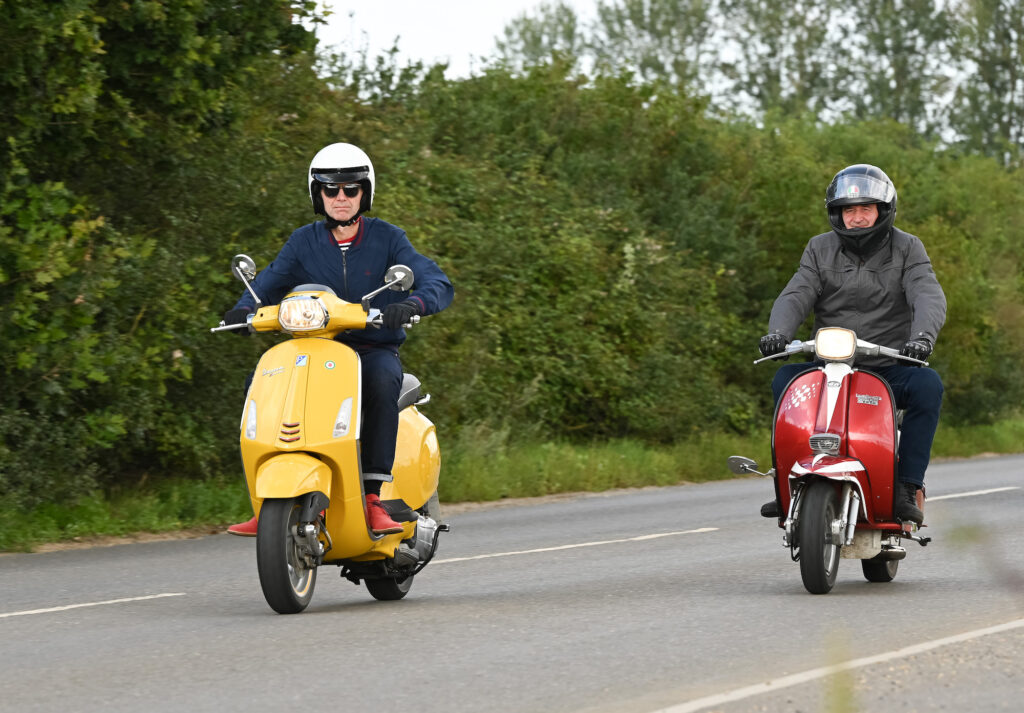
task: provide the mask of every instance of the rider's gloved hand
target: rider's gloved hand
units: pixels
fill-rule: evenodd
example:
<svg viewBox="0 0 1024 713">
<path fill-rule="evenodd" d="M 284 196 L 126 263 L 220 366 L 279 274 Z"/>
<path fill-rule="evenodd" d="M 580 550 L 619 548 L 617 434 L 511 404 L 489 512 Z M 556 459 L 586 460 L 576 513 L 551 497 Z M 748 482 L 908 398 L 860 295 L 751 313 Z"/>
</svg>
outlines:
<svg viewBox="0 0 1024 713">
<path fill-rule="evenodd" d="M 924 339 L 908 340 L 901 349 L 900 354 L 923 362 L 929 356 L 932 351 L 932 345 Z"/>
<path fill-rule="evenodd" d="M 407 299 L 400 302 L 387 305 L 382 313 L 383 326 L 388 329 L 397 329 L 410 322 L 413 316 L 421 314 L 421 306 L 418 300 L 411 299 Z"/>
<path fill-rule="evenodd" d="M 763 356 L 767 357 L 785 351 L 787 340 L 785 336 L 777 332 L 763 336 L 759 342 L 759 349 Z"/>
<path fill-rule="evenodd" d="M 251 310 L 242 308 L 228 310 L 223 317 L 223 321 L 225 325 L 240 324 L 246 324 L 248 315 L 251 313 Z M 250 329 L 235 329 L 234 332 L 242 336 L 250 336 Z"/>
</svg>

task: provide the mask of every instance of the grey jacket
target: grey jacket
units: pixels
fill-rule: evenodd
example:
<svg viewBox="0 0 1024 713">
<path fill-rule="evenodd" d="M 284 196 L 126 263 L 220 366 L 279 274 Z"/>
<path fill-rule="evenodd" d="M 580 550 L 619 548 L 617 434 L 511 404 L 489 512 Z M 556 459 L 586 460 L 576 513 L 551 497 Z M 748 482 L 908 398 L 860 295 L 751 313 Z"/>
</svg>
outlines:
<svg viewBox="0 0 1024 713">
<path fill-rule="evenodd" d="M 820 327 L 833 326 L 852 329 L 860 339 L 898 349 L 911 339 L 923 339 L 934 345 L 946 316 L 946 301 L 921 239 L 893 227 L 891 235 L 880 248 L 863 260 L 843 252 L 839 236 L 832 231 L 811 238 L 802 256 L 799 268 L 774 303 L 769 320 L 769 332 L 779 332 L 791 341 L 801 325 L 813 309 L 815 333 Z M 866 366 L 893 363 L 892 359 L 875 358 L 862 361 Z"/>
</svg>

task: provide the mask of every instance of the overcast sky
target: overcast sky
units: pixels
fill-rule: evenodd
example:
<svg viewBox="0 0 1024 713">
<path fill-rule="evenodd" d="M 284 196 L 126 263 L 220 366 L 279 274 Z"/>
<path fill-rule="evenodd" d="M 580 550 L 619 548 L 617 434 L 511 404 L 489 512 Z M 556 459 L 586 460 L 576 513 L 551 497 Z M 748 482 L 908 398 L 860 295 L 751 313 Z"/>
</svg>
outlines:
<svg viewBox="0 0 1024 713">
<path fill-rule="evenodd" d="M 427 63 L 449 60 L 449 70 L 446 75 L 451 78 L 467 76 L 472 67 L 479 69 L 479 58 L 493 53 L 495 42 L 509 21 L 526 12 L 534 15 L 542 0 L 322 0 L 320 5 L 333 11 L 328 26 L 317 30 L 321 46 L 338 46 L 351 51 L 367 46 L 371 57 L 389 48 L 397 35 L 400 65 L 407 60 L 422 60 Z M 580 18 L 587 19 L 594 16 L 597 0 L 562 0 L 575 9 Z"/>
</svg>

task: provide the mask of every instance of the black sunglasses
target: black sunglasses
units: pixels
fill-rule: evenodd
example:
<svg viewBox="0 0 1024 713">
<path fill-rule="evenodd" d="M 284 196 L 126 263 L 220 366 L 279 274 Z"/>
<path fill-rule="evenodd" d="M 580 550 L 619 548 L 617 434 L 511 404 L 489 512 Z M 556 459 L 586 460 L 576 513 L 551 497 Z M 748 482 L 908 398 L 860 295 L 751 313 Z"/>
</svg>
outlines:
<svg viewBox="0 0 1024 713">
<path fill-rule="evenodd" d="M 324 195 L 329 198 L 333 198 L 337 196 L 339 191 L 343 191 L 346 197 L 352 198 L 357 196 L 362 188 L 360 184 L 356 183 L 351 184 L 321 183 L 321 189 Z"/>
</svg>

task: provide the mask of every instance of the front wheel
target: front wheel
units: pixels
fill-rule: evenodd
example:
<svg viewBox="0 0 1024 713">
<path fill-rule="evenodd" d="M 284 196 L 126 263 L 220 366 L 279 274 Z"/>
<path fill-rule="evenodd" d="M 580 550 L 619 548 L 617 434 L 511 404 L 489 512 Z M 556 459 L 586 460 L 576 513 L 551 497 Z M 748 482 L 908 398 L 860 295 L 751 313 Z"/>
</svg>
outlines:
<svg viewBox="0 0 1024 713">
<path fill-rule="evenodd" d="M 900 560 L 885 560 L 876 558 L 861 560 L 863 573 L 866 579 L 871 582 L 890 582 L 895 578 Z"/>
<path fill-rule="evenodd" d="M 838 495 L 835 487 L 830 482 L 819 480 L 809 485 L 800 508 L 799 522 L 800 564 L 802 579 L 806 590 L 814 594 L 825 594 L 831 590 L 835 582 L 839 562 L 841 535 L 838 531 Z"/>
<path fill-rule="evenodd" d="M 375 599 L 380 600 L 389 601 L 402 599 L 408 592 L 411 588 L 414 577 L 411 575 L 400 579 L 386 578 L 368 579 L 364 580 L 368 591 Z"/>
<path fill-rule="evenodd" d="M 260 582 L 267 603 L 277 612 L 283 614 L 298 613 L 305 609 L 311 600 L 316 580 L 316 567 L 309 564 L 297 539 L 298 520 L 301 507 L 298 498 L 286 499 L 268 499 L 264 501 L 260 513 L 257 531 L 257 565 Z"/>
</svg>

